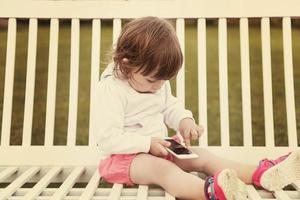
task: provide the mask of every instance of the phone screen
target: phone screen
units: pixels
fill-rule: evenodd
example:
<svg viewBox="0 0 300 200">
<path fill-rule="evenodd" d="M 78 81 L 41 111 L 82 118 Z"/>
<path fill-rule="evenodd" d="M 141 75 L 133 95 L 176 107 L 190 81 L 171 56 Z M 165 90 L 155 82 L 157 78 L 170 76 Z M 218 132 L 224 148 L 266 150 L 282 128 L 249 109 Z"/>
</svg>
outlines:
<svg viewBox="0 0 300 200">
<path fill-rule="evenodd" d="M 184 146 L 172 139 L 164 139 L 172 144 L 171 145 L 170 147 L 167 147 L 177 154 L 192 154 L 192 152 L 188 149 L 184 147 Z"/>
</svg>

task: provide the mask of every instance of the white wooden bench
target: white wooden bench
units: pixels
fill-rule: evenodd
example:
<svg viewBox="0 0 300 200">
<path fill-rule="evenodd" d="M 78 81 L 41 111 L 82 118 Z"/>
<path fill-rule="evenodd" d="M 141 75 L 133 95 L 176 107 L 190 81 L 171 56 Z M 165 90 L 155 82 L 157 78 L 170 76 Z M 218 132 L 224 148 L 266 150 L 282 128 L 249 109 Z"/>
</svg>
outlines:
<svg viewBox="0 0 300 200">
<path fill-rule="evenodd" d="M 112 188 L 106 188 L 99 186 L 100 179 L 96 167 L 101 157 L 91 137 L 89 137 L 88 145 L 76 145 L 77 115 L 83 115 L 77 111 L 78 99 L 79 53 L 81 49 L 79 43 L 80 21 L 86 19 L 92 20 L 91 75 L 90 94 L 90 117 L 94 110 L 93 93 L 95 85 L 99 79 L 101 26 L 102 19 L 113 19 L 113 43 L 117 39 L 123 19 L 152 15 L 176 20 L 176 29 L 183 51 L 185 46 L 185 20 L 191 18 L 197 20 L 198 95 L 193 96 L 199 101 L 199 123 L 204 125 L 207 131 L 208 124 L 207 77 L 207 68 L 209 64 L 206 59 L 208 50 L 206 43 L 206 20 L 213 17 L 218 23 L 218 39 L 219 81 L 214 84 L 219 85 L 221 146 L 210 146 L 208 142 L 209 129 L 198 144 L 222 156 L 253 164 L 263 157 L 273 157 L 299 148 L 297 141 L 297 125 L 296 114 L 299 104 L 295 100 L 294 79 L 300 79 L 300 77 L 294 77 L 291 28 L 291 18 L 300 17 L 300 0 L 281 1 L 277 0 L 253 0 L 249 1 L 239 0 L 221 1 L 213 0 L 188 0 L 184 1 L 174 0 L 137 1 L 133 0 L 124 1 L 120 0 L 112 1 L 98 0 L 89 1 L 29 0 L 0 0 L 0 18 L 8 18 L 4 90 L 3 97 L 3 104 L 0 155 L 0 182 L 4 184 L 0 189 L 0 199 L 69 199 L 110 199 L 175 199 L 161 189 L 141 185 L 135 188 L 124 188 L 123 185 L 114 184 Z M 227 34 L 227 18 L 238 18 L 240 26 L 240 42 L 243 142 L 243 146 L 230 146 L 228 87 Z M 70 84 L 67 138 L 67 145 L 54 145 L 54 127 L 55 115 L 58 45 L 59 23 L 60 19 L 71 19 L 71 43 Z M 287 125 L 288 146 L 275 146 L 273 106 L 272 81 L 272 70 L 270 40 L 270 20 L 273 16 L 282 19 L 286 113 Z M 45 137 L 43 145 L 31 145 L 34 98 L 38 19 L 50 19 L 50 33 L 46 109 Z M 265 146 L 254 146 L 252 136 L 252 125 L 250 75 L 249 40 L 249 29 L 248 22 L 249 18 L 258 18 L 261 23 L 261 49 L 262 53 L 264 121 L 265 129 Z M 13 100 L 16 51 L 17 19 L 29 19 L 28 48 L 24 119 L 21 145 L 10 145 Z M 274 195 L 262 190 L 257 190 L 252 186 L 248 186 L 249 195 L 251 199 L 279 199 L 283 200 L 294 199 L 300 199 L 300 183 L 296 181 L 293 185 L 296 190 L 278 191 Z M 188 77 L 184 76 L 185 65 L 177 76 L 176 94 L 181 101 L 185 103 L 185 81 Z M 60 183 L 58 187 L 47 187 L 51 183 Z M 76 183 L 88 183 L 83 187 L 74 184 Z M 26 183 L 28 187 L 21 187 Z M 295 51 L 294 56 L 299 54 Z M 27 183 L 37 183 L 31 185 Z"/>
</svg>

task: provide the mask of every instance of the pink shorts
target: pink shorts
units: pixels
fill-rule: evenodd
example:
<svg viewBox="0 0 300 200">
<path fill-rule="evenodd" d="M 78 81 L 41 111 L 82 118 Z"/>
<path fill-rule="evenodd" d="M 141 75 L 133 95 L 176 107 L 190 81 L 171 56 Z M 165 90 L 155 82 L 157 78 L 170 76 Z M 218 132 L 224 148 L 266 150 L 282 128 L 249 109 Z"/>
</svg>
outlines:
<svg viewBox="0 0 300 200">
<path fill-rule="evenodd" d="M 136 156 L 141 153 L 138 153 L 134 154 L 115 154 L 111 155 L 105 159 L 100 161 L 99 165 L 98 166 L 98 170 L 102 178 L 106 181 L 110 183 L 116 183 L 130 185 L 134 185 L 134 184 L 130 178 L 130 167 L 132 162 Z M 173 155 L 169 154 L 163 158 L 170 161 L 173 161 L 174 159 Z M 172 138 L 178 141 L 179 139 L 177 135 Z"/>
</svg>

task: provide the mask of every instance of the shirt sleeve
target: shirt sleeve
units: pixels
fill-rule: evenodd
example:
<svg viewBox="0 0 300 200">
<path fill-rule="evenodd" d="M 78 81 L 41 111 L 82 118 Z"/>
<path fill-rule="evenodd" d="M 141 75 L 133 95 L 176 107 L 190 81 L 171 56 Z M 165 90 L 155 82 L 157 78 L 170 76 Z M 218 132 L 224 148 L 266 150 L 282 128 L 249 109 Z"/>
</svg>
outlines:
<svg viewBox="0 0 300 200">
<path fill-rule="evenodd" d="M 119 88 L 111 86 L 110 84 L 101 83 L 97 86 L 95 98 L 95 104 L 96 110 L 92 116 L 92 129 L 94 138 L 97 144 L 101 150 L 107 154 L 128 154 L 142 152 L 149 152 L 151 141 L 151 137 L 147 136 L 143 136 L 138 134 L 134 132 L 124 132 L 124 114 L 126 103 L 126 97 L 125 91 Z"/>
<path fill-rule="evenodd" d="M 172 95 L 171 88 L 169 81 L 167 81 L 165 85 L 166 90 L 165 88 L 166 102 L 165 109 L 163 110 L 164 118 L 165 123 L 171 128 L 175 130 L 176 131 L 178 131 L 179 124 L 182 119 L 186 118 L 190 118 L 194 120 L 193 117 L 192 112 L 184 108 L 184 106 L 180 103 L 178 99 Z"/>
</svg>

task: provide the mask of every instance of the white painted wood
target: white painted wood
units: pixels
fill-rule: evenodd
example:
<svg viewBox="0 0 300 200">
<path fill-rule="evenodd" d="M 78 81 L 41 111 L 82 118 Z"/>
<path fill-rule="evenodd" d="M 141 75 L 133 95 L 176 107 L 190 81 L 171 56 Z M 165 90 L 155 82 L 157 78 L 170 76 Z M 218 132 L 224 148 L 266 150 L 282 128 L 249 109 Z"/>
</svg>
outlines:
<svg viewBox="0 0 300 200">
<path fill-rule="evenodd" d="M 59 200 L 65 197 L 69 191 L 75 183 L 76 181 L 83 172 L 84 172 L 85 168 L 83 167 L 76 167 L 64 182 L 59 188 L 56 192 L 51 198 L 51 200 Z"/>
<path fill-rule="evenodd" d="M 18 167 L 8 167 L 6 168 L 0 172 L 0 182 L 1 182 L 6 179 L 6 178 L 10 176 L 18 171 Z"/>
<path fill-rule="evenodd" d="M 5 76 L 4 94 L 3 101 L 3 112 L 2 119 L 1 140 L 1 146 L 8 146 L 10 141 L 10 132 L 11 126 L 12 108 L 13 92 L 14 78 L 15 58 L 16 40 L 16 30 L 17 28 L 16 19 L 12 18 L 10 18 L 8 22 L 7 45 L 6 57 Z"/>
<path fill-rule="evenodd" d="M 223 147 L 227 147 L 230 145 L 229 138 L 229 113 L 228 92 L 228 79 L 227 46 L 227 22 L 225 18 L 220 18 L 218 21 L 218 36 L 219 42 L 218 40 L 219 66 L 219 84 L 220 106 L 220 118 L 221 144 Z"/>
<path fill-rule="evenodd" d="M 121 31 L 122 25 L 121 19 L 113 19 L 113 42 L 112 40 L 113 44 L 113 46 L 114 48 L 117 43 L 117 41 Z"/>
<path fill-rule="evenodd" d="M 68 126 L 67 142 L 67 146 L 75 146 L 76 142 L 77 117 L 78 100 L 78 96 L 79 74 L 79 59 L 80 31 L 80 23 L 79 19 L 72 19 L 71 26 L 71 48 L 70 69 L 70 83 L 69 104 Z"/>
<path fill-rule="evenodd" d="M 283 37 L 283 41 L 284 63 L 284 69 L 285 89 L 287 120 L 287 124 L 288 138 L 289 146 L 297 146 L 297 129 L 296 120 L 295 101 L 294 88 L 293 67 L 292 46 L 291 20 L 291 18 L 289 17 L 284 17 L 282 23 Z"/>
<path fill-rule="evenodd" d="M 185 65 L 184 60 L 182 66 L 177 75 L 176 80 L 176 95 L 179 101 L 182 105 L 185 105 Z M 176 31 L 179 42 L 182 51 L 183 57 L 185 53 L 185 23 L 184 19 L 177 19 L 176 22 Z"/>
<path fill-rule="evenodd" d="M 267 147 L 271 147 L 275 145 L 274 131 L 273 110 L 272 86 L 271 60 L 271 54 L 270 33 L 270 22 L 269 18 L 262 18 L 261 21 L 261 28 L 262 50 L 262 58 L 263 64 L 262 62 L 263 72 L 263 82 L 264 102 L 264 106 L 265 128 L 265 133 L 266 145 Z"/>
<path fill-rule="evenodd" d="M 137 195 L 136 200 L 147 200 L 148 194 L 148 189 L 149 189 L 147 185 L 139 185 L 138 191 Z"/>
<path fill-rule="evenodd" d="M 98 169 L 96 169 L 88 184 L 83 192 L 80 197 L 79 200 L 83 200 L 90 199 L 93 197 L 98 187 L 100 181 L 100 177 L 99 174 Z"/>
<path fill-rule="evenodd" d="M 240 41 L 241 63 L 241 78 L 242 84 L 241 82 L 242 88 L 242 103 L 243 125 L 243 145 L 246 146 L 252 146 L 253 142 L 252 141 L 252 124 L 251 109 L 251 105 L 250 74 L 250 69 L 249 48 L 249 36 L 248 19 L 246 18 L 241 18 L 240 21 Z"/>
<path fill-rule="evenodd" d="M 38 23 L 37 19 L 30 19 L 29 24 L 28 48 L 27 65 L 26 86 L 25 102 L 24 113 L 23 134 L 22 145 L 27 146 L 29 146 L 31 143 L 32 123 L 33 117 L 34 92 L 35 80 L 36 58 L 37 38 L 37 33 Z"/>
<path fill-rule="evenodd" d="M 248 17 L 295 16 L 299 16 L 299 0 L 288 0 L 284 1 L 278 0 L 266 0 L 262 1 L 256 0 L 249 1 L 239 0 L 233 0 L 223 1 L 213 0 L 209 1 L 205 0 L 187 0 L 183 1 L 177 0 L 151 1 L 95 1 L 91 0 L 87 1 L 71 1 L 67 0 L 57 1 L 47 1 L 43 0 L 39 1 L 5 0 L 1 0 L 0 17 L 5 17 L 58 18 L 106 18 L 110 19 L 115 18 L 133 18 L 152 15 L 168 18 L 215 18 L 220 17 L 224 18 L 229 17 Z M 68 8 L 68 12 L 64 8 Z"/>
<path fill-rule="evenodd" d="M 170 194 L 167 192 L 165 192 L 165 200 L 175 200 L 175 197 L 174 197 Z"/>
<path fill-rule="evenodd" d="M 39 195 L 49 184 L 51 180 L 52 179 L 59 173 L 61 172 L 62 168 L 63 167 L 53 167 L 53 168 L 49 170 L 49 171 L 39 182 L 35 184 L 33 188 L 28 192 L 26 194 L 23 198 L 27 200 L 32 200 L 36 199 Z"/>
<path fill-rule="evenodd" d="M 47 95 L 46 112 L 46 117 L 45 138 L 45 145 L 47 146 L 51 146 L 53 145 L 54 137 L 54 132 L 55 110 L 56 91 L 57 73 L 57 65 L 58 43 L 59 23 L 59 19 L 51 19 L 50 30 L 49 54 L 48 71 Z"/>
<path fill-rule="evenodd" d="M 197 36 L 198 62 L 198 91 L 199 99 L 198 97 L 199 119 L 199 124 L 203 126 L 204 128 L 204 133 L 199 140 L 199 146 L 207 146 L 208 142 L 208 135 L 207 114 L 207 73 L 206 64 L 207 66 L 206 57 L 206 20 L 202 18 L 197 20 Z"/>
<path fill-rule="evenodd" d="M 274 194 L 275 198 L 276 196 L 276 199 L 281 200 L 291 200 L 291 198 L 282 190 L 278 191 L 275 191 Z"/>
<path fill-rule="evenodd" d="M 248 185 L 247 184 L 246 189 L 248 193 L 248 197 L 251 199 L 249 200 L 262 200 L 262 199 L 259 194 L 256 190 L 253 185 Z"/>
<path fill-rule="evenodd" d="M 9 185 L 2 191 L 1 191 L 0 195 L 0 199 L 5 199 L 7 198 L 11 195 L 25 183 L 34 175 L 38 172 L 40 168 L 38 167 L 31 167 L 31 168 L 26 171 L 26 172 L 21 175 Z"/>
<path fill-rule="evenodd" d="M 293 182 L 292 184 L 300 194 L 300 180 L 297 181 Z"/>
<path fill-rule="evenodd" d="M 93 146 L 97 145 L 92 135 L 92 129 L 91 131 L 92 123 L 92 118 L 97 109 L 95 106 L 95 89 L 96 85 L 99 80 L 100 70 L 100 50 L 101 30 L 101 21 L 98 19 L 93 19 L 92 26 L 92 42 L 91 63 L 91 72 L 90 99 L 90 106 L 89 135 L 89 146 Z"/>
<path fill-rule="evenodd" d="M 108 200 L 118 200 L 120 198 L 123 187 L 123 185 L 121 184 L 114 184 L 110 193 L 107 199 Z"/>
</svg>

